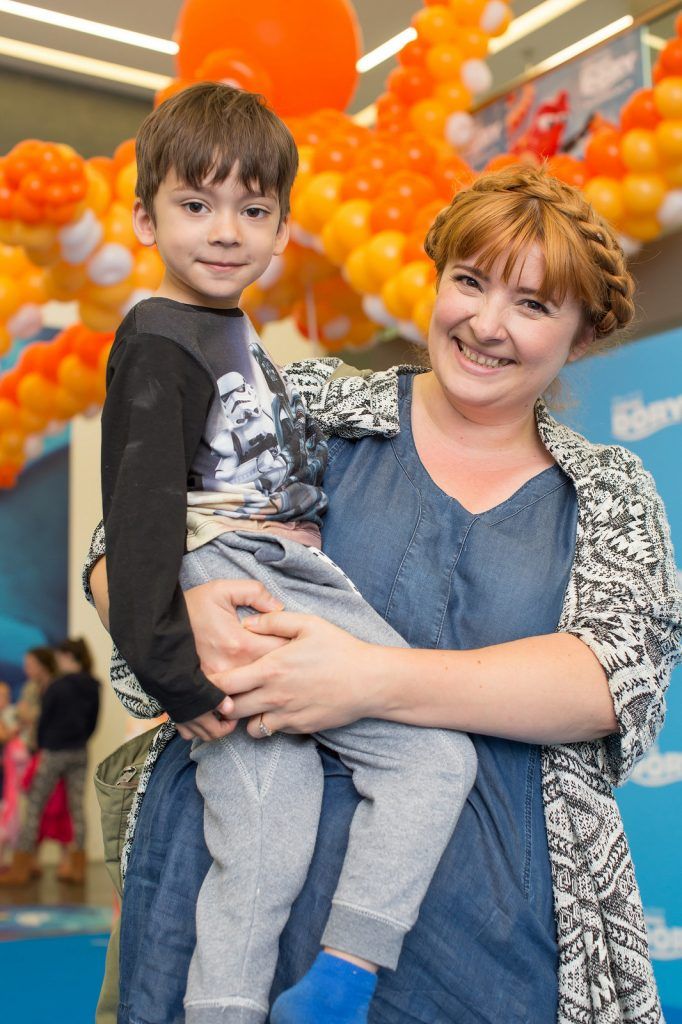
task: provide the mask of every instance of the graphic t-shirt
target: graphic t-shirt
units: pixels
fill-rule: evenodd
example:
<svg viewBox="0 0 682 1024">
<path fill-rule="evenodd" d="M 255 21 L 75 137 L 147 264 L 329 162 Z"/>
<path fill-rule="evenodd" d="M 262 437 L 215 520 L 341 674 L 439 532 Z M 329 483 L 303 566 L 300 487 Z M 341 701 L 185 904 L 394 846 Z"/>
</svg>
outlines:
<svg viewBox="0 0 682 1024">
<path fill-rule="evenodd" d="M 244 520 L 321 524 L 320 516 L 327 504 L 321 485 L 327 457 L 327 445 L 320 431 L 308 415 L 302 399 L 266 354 L 247 316 L 224 315 L 221 333 L 211 329 L 199 343 L 216 385 L 201 441 L 193 458 L 188 479 L 188 548 L 194 548 L 227 527 L 214 517 L 227 517 L 245 524 Z"/>
</svg>

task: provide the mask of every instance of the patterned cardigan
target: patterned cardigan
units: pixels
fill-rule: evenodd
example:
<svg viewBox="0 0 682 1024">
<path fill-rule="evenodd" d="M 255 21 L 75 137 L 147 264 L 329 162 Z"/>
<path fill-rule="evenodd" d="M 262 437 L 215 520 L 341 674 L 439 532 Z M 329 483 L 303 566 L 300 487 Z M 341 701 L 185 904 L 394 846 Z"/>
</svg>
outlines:
<svg viewBox="0 0 682 1024">
<path fill-rule="evenodd" d="M 661 1024 L 663 1019 L 650 961 L 643 912 L 628 845 L 611 787 L 624 783 L 635 764 L 655 740 L 665 717 L 665 692 L 682 643 L 682 608 L 666 515 L 651 478 L 635 455 L 617 446 L 594 445 L 552 418 L 541 400 L 536 407 L 536 421 L 543 444 L 575 485 L 579 509 L 575 555 L 558 629 L 580 638 L 595 654 L 607 674 L 620 732 L 602 740 L 543 747 L 542 785 L 553 880 L 559 955 L 559 1024 Z M 359 374 L 331 357 L 291 364 L 286 371 L 306 400 L 311 413 L 327 433 L 353 439 L 369 434 L 394 435 L 399 431 L 397 386 L 400 373 L 417 372 L 412 366 Z M 154 717 L 161 709 L 145 694 L 115 649 L 110 672 L 114 689 L 128 711 L 139 718 Z M 153 765 L 176 729 L 169 721 L 156 734 L 140 780 L 121 861 L 124 874 L 139 808 Z M 105 549 L 101 524 L 94 536 L 83 576 L 87 595 L 89 571 Z"/>
</svg>

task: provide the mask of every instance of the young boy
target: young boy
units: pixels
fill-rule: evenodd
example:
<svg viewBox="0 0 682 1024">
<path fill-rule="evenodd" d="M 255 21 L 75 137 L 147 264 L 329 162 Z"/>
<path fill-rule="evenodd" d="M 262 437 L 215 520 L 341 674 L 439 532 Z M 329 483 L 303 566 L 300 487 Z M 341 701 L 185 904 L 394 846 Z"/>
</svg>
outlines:
<svg viewBox="0 0 682 1024">
<path fill-rule="evenodd" d="M 405 646 L 320 549 L 320 523 L 327 502 L 321 487 L 327 444 L 301 401 L 268 358 L 238 305 L 243 289 L 259 277 L 287 243 L 289 194 L 298 163 L 292 135 L 258 97 L 219 84 L 200 84 L 173 96 L 145 119 L 137 139 L 138 183 L 133 225 L 141 244 L 157 246 L 166 270 L 157 295 L 134 306 L 120 326 L 110 357 L 103 422 L 102 475 L 112 637 L 145 689 L 165 707 L 186 737 L 193 736 L 198 786 L 204 799 L 206 840 L 213 860 L 197 906 L 197 939 L 185 1001 L 187 1022 L 262 1024 L 266 1017 L 280 934 L 306 875 L 315 840 L 322 792 L 321 770 L 314 743 L 306 738 L 271 733 L 261 716 L 262 743 L 252 740 L 241 722 L 232 734 L 210 743 L 224 695 L 201 670 L 181 590 L 215 578 L 257 578 L 290 609 L 321 614 L 369 642 Z M 476 772 L 471 742 L 459 734 L 364 720 L 318 737 L 352 769 L 361 800 L 353 820 L 346 859 L 323 939 L 325 949 L 301 981 L 277 1000 L 271 1015 L 272 1024 L 365 1022 L 379 966 L 393 968 Z"/>
</svg>

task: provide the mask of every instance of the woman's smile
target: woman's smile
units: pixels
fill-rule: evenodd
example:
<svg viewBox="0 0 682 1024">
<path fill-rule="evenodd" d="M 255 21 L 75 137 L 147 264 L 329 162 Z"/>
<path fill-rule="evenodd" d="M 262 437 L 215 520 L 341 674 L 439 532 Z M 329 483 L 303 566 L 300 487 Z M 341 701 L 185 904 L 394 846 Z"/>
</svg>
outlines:
<svg viewBox="0 0 682 1024">
<path fill-rule="evenodd" d="M 487 355 L 480 351 L 469 346 L 459 338 L 455 336 L 454 341 L 456 342 L 458 349 L 465 361 L 485 370 L 495 370 L 513 364 L 515 360 L 499 357 L 494 357 Z"/>
</svg>

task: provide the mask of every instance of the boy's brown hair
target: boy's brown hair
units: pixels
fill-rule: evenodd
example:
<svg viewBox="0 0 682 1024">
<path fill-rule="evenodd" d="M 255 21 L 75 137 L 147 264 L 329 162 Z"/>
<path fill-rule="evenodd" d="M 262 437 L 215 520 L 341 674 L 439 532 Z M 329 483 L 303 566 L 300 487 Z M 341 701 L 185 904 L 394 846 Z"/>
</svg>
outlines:
<svg viewBox="0 0 682 1024">
<path fill-rule="evenodd" d="M 218 83 L 205 82 L 189 87 L 174 95 L 149 114 L 140 127 L 136 140 L 137 177 L 136 192 L 145 210 L 154 222 L 154 197 L 166 176 L 172 169 L 180 180 L 193 188 L 199 188 L 210 175 L 212 182 L 219 184 L 227 178 L 237 162 L 240 182 L 247 188 L 257 186 L 264 194 L 277 194 L 282 219 L 288 214 L 290 192 L 298 167 L 298 153 L 292 136 L 285 124 L 268 108 L 262 96 Z"/>
</svg>

